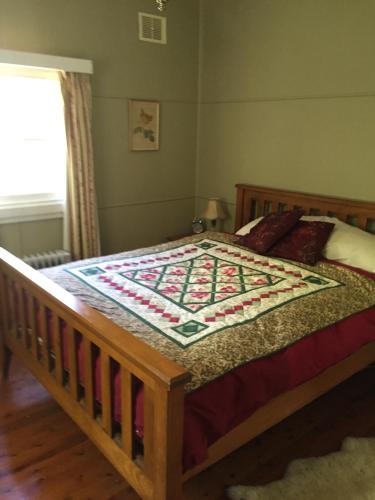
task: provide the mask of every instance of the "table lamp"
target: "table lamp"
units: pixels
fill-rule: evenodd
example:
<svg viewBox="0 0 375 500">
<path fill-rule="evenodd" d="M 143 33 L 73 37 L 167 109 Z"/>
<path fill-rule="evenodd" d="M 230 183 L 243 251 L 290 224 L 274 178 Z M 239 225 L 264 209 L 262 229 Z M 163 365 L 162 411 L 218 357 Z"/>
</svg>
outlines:
<svg viewBox="0 0 375 500">
<path fill-rule="evenodd" d="M 209 198 L 207 206 L 205 210 L 202 214 L 202 218 L 211 221 L 212 228 L 215 229 L 216 227 L 216 223 L 217 219 L 222 219 L 222 220 L 226 218 L 221 202 L 219 198 Z"/>
</svg>

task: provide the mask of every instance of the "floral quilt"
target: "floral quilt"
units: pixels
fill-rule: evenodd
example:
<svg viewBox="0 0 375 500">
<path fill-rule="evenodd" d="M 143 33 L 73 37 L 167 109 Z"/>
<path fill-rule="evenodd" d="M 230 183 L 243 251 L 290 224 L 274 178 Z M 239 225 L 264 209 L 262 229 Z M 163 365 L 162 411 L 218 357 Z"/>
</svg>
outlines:
<svg viewBox="0 0 375 500">
<path fill-rule="evenodd" d="M 235 244 L 233 237 L 210 233 L 207 237 L 198 236 L 145 250 L 73 264 L 59 271 L 45 271 L 54 279 L 121 325 L 191 371 L 193 376 L 189 389 L 196 388 L 244 362 L 271 354 L 293 343 L 308 334 L 375 304 L 375 286 L 373 282 L 350 271 L 325 264 L 314 267 L 304 266 L 251 253 L 248 249 Z"/>
</svg>

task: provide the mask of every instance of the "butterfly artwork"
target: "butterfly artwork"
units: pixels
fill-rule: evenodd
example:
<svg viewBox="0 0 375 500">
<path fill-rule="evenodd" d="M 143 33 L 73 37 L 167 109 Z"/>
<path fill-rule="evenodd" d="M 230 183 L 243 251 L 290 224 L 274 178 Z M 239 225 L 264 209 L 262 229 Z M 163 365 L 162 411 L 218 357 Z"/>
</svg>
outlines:
<svg viewBox="0 0 375 500">
<path fill-rule="evenodd" d="M 146 125 L 147 125 L 153 120 L 153 116 L 149 114 L 145 113 L 144 109 L 142 108 L 141 107 L 140 116 L 140 120 Z"/>
<path fill-rule="evenodd" d="M 158 102 L 150 101 L 129 100 L 129 131 L 130 151 L 150 151 L 159 149 L 159 113 L 160 105 Z"/>
</svg>

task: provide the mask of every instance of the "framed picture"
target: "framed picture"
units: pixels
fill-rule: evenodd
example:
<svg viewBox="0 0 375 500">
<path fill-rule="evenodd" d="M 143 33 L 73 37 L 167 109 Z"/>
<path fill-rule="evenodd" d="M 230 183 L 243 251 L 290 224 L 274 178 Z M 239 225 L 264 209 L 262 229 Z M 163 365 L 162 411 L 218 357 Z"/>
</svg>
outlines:
<svg viewBox="0 0 375 500">
<path fill-rule="evenodd" d="M 151 101 L 129 100 L 129 145 L 131 151 L 152 151 L 159 150 L 159 125 L 160 103 L 155 101 Z"/>
</svg>

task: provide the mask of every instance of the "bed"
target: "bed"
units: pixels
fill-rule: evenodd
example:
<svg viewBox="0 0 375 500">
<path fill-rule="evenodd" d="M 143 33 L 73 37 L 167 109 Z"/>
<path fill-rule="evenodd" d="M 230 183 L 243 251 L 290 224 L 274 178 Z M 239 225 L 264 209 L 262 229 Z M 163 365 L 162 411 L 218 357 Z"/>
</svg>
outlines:
<svg viewBox="0 0 375 500">
<path fill-rule="evenodd" d="M 0 359 L 4 377 L 8 375 L 11 353 L 19 357 L 36 377 L 142 497 L 148 499 L 182 499 L 182 486 L 184 482 L 361 369 L 375 361 L 375 342 L 371 341 L 374 331 L 370 332 L 351 354 L 321 371 L 312 378 L 283 391 L 259 407 L 246 418 L 210 443 L 203 460 L 184 468 L 181 460 L 183 448 L 185 388 L 192 384 L 193 374 L 181 364 L 174 361 L 126 329 L 116 324 L 4 250 L 0 251 L 1 307 L 2 315 L 0 345 Z M 309 214 L 333 215 L 344 221 L 349 220 L 362 229 L 368 229 L 375 218 L 375 203 L 340 199 L 237 184 L 236 230 L 250 220 L 272 211 L 281 211 L 300 206 Z M 142 383 L 142 458 L 139 457 L 140 441 L 134 424 L 139 386 L 135 381 Z M 121 410 L 115 419 L 114 397 L 113 362 L 116 364 L 121 395 L 120 402 Z M 98 411 L 97 398 L 98 385 L 100 389 L 100 407 Z M 80 338 L 80 350 L 77 349 L 77 332 Z M 98 363 L 101 376 L 97 377 Z"/>
</svg>

